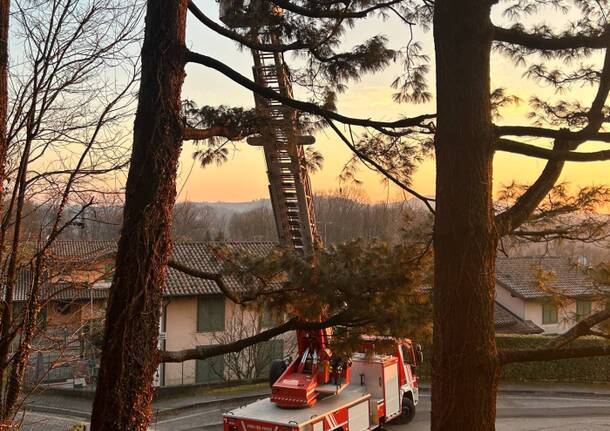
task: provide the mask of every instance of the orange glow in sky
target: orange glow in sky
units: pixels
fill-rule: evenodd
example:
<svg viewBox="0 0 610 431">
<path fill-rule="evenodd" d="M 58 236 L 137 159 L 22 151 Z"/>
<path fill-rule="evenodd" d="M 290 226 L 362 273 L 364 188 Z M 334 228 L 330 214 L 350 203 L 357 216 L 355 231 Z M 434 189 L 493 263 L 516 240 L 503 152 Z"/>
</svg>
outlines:
<svg viewBox="0 0 610 431">
<path fill-rule="evenodd" d="M 262 149 L 250 147 L 245 142 L 236 144 L 238 149 L 228 162 L 219 167 L 215 166 L 202 168 L 192 161 L 193 145 L 189 142 L 184 147 L 181 162 L 180 183 L 181 187 L 180 200 L 206 201 L 243 201 L 268 197 L 266 172 Z M 351 84 L 349 90 L 339 98 L 339 111 L 346 115 L 387 120 L 434 111 L 434 104 L 420 105 L 397 104 L 392 101 L 391 82 L 401 69 L 401 65 L 397 64 L 374 76 L 365 76 L 360 82 Z M 556 95 L 553 89 L 543 87 L 523 77 L 524 69 L 495 53 L 492 62 L 492 88 L 505 87 L 508 93 L 519 96 L 523 101 L 519 106 L 513 106 L 502 111 L 503 118 L 499 122 L 506 124 L 529 124 L 525 116 L 529 110 L 528 99 L 534 94 L 544 98 L 564 98 L 568 100 L 580 100 L 586 104 L 592 100 L 595 89 L 576 87 L 568 94 Z M 200 105 L 216 105 L 253 106 L 253 95 L 218 73 L 196 65 L 187 67 L 187 76 L 182 97 L 191 99 Z M 251 58 L 247 51 L 239 51 L 233 43 L 214 34 L 193 19 L 189 19 L 188 30 L 189 48 L 217 58 L 250 78 Z M 329 129 L 317 135 L 316 147 L 325 157 L 324 169 L 312 177 L 314 191 L 321 192 L 339 188 L 338 176 L 342 167 L 350 157 L 349 151 Z M 495 189 L 512 182 L 531 183 L 543 169 L 545 160 L 498 152 L 494 164 L 494 185 Z M 610 183 L 610 162 L 578 163 L 566 163 L 561 180 L 577 186 Z M 370 35 L 385 33 L 395 48 L 400 48 L 406 40 L 407 31 L 400 23 L 389 20 L 381 26 L 376 22 L 369 22 L 359 26 L 347 42 L 348 47 Z M 402 199 L 403 195 L 396 186 L 387 187 L 379 175 L 362 166 L 357 177 L 363 181 L 362 188 L 371 201 Z M 413 188 L 425 195 L 434 195 L 434 160 L 428 160 L 421 165 L 413 179 Z M 418 33 L 430 56 L 432 43 L 430 33 Z M 579 151 L 592 151 L 607 148 L 607 144 L 591 144 L 582 145 Z M 213 18 L 217 17 L 214 1 L 205 9 Z M 429 77 L 430 89 L 434 92 L 434 77 L 432 72 Z M 291 57 L 287 55 L 286 60 L 290 65 Z"/>
</svg>

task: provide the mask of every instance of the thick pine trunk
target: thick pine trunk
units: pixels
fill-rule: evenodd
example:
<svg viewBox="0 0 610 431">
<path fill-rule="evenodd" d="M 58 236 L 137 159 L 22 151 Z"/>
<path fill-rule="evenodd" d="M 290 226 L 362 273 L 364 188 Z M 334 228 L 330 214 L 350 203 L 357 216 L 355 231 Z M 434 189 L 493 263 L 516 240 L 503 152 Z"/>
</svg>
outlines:
<svg viewBox="0 0 610 431">
<path fill-rule="evenodd" d="M 184 76 L 184 47 L 187 0 L 148 0 L 144 43 L 142 51 L 142 72 L 139 97 L 134 129 L 134 141 L 127 183 L 123 226 L 118 248 L 116 269 L 107 310 L 103 353 L 92 417 L 92 431 L 119 431 L 145 430 L 150 420 L 152 395 L 152 381 L 158 360 L 157 350 L 158 326 L 162 301 L 162 292 L 166 278 L 166 265 L 171 249 L 170 234 L 172 211 L 176 195 L 176 174 L 181 145 L 180 94 Z"/>
<path fill-rule="evenodd" d="M 492 202 L 493 129 L 491 120 L 489 63 L 492 39 L 489 14 L 491 2 L 438 0 L 435 5 L 434 34 L 436 57 L 438 126 L 436 136 L 437 174 L 435 232 L 434 336 L 432 402 L 432 430 L 489 431 L 495 428 L 495 398 L 498 370 L 495 345 L 493 312 L 495 259 L 497 243 Z"/>
</svg>

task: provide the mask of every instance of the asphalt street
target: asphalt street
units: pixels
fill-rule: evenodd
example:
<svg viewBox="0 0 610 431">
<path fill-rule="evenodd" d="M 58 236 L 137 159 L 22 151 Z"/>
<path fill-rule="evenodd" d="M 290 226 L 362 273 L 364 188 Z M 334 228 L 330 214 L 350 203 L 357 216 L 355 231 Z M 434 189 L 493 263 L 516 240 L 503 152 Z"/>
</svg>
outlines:
<svg viewBox="0 0 610 431">
<path fill-rule="evenodd" d="M 610 398 L 579 396 L 569 396 L 503 394 L 499 397 L 497 407 L 497 431 L 541 431 L 545 430 L 580 431 L 589 431 L 610 430 Z M 150 427 L 151 431 L 221 430 L 221 412 L 238 406 L 234 404 L 226 403 L 221 406 L 210 406 L 183 410 L 173 416 L 165 416 L 156 420 Z M 66 417 L 62 415 L 30 412 L 24 418 L 24 431 L 67 431 L 73 424 L 84 423 L 83 419 Z M 398 426 L 386 425 L 387 431 L 420 431 L 429 430 L 430 400 L 428 393 L 421 397 L 415 421 L 407 425 Z"/>
</svg>

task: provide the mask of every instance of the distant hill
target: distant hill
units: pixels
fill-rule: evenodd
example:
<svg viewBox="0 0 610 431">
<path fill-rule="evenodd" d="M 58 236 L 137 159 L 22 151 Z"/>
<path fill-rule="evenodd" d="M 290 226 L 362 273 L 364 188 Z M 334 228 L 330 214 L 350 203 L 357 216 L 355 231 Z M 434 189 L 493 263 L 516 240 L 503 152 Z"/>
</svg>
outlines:
<svg viewBox="0 0 610 431">
<path fill-rule="evenodd" d="M 269 199 L 260 199 L 256 200 L 241 202 L 214 202 L 204 201 L 192 202 L 192 204 L 198 207 L 208 207 L 213 209 L 218 215 L 222 216 L 234 213 L 244 213 L 253 209 L 263 207 L 271 208 L 271 203 Z M 396 207 L 405 206 L 415 211 L 428 211 L 424 203 L 418 199 L 410 199 L 403 202 L 395 202 L 387 204 L 390 207 Z M 314 197 L 314 202 L 318 199 L 323 199 L 327 197 L 323 196 L 321 197 Z M 379 204 L 374 203 L 370 206 L 383 205 Z"/>
<path fill-rule="evenodd" d="M 243 213 L 261 207 L 271 207 L 270 199 L 260 199 L 246 202 L 209 202 L 205 201 L 197 202 L 193 202 L 193 204 L 199 207 L 208 207 L 213 209 L 220 217 L 227 215 L 238 213 Z"/>
</svg>

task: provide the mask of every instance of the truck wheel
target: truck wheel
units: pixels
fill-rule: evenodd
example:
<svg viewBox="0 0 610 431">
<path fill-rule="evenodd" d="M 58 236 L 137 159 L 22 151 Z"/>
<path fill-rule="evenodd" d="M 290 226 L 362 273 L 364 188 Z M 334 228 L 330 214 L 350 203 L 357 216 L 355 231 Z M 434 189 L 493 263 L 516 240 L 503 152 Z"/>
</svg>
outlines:
<svg viewBox="0 0 610 431">
<path fill-rule="evenodd" d="M 287 366 L 284 360 L 274 360 L 271 364 L 269 372 L 269 385 L 272 386 L 279 378 L 283 374 L 287 367 Z"/>
<path fill-rule="evenodd" d="M 415 415 L 416 407 L 413 401 L 409 395 L 405 394 L 402 401 L 402 410 L 401 415 L 391 421 L 394 424 L 406 424 L 412 421 Z"/>
</svg>

